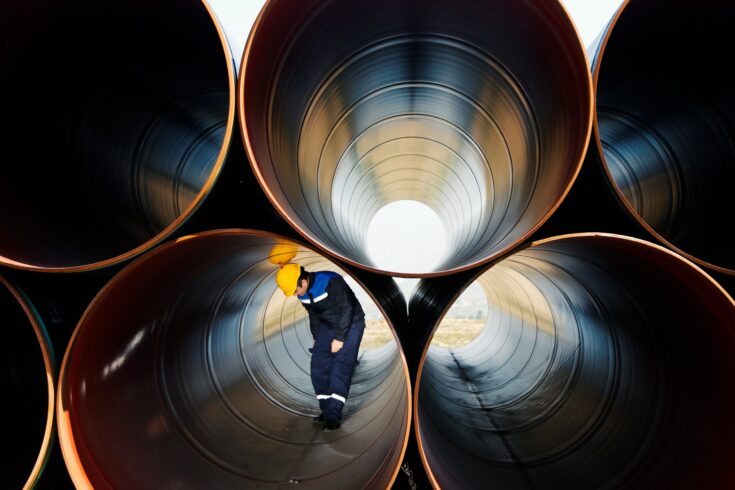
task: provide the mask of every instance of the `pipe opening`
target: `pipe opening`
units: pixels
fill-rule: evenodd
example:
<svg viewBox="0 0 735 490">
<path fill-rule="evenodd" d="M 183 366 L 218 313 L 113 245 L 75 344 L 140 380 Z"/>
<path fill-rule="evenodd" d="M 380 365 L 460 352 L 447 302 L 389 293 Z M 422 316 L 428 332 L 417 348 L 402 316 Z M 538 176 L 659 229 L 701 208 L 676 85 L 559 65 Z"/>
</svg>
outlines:
<svg viewBox="0 0 735 490">
<path fill-rule="evenodd" d="M 528 236 L 560 202 L 575 177 L 591 125 L 590 78 L 582 47 L 570 20 L 558 2 L 433 2 L 430 7 L 418 1 L 295 2 L 272 0 L 266 4 L 248 42 L 240 82 L 240 116 L 250 160 L 267 194 L 282 214 L 311 242 L 353 264 L 379 272 L 416 276 L 462 269 L 493 258 Z M 435 267 L 412 271 L 379 265 L 368 252 L 368 226 L 382 207 L 400 200 L 415 200 L 436 211 L 447 230 L 447 252 Z"/>
<path fill-rule="evenodd" d="M 178 227 L 196 209 L 214 183 L 222 165 L 234 121 L 234 74 L 230 54 L 218 25 L 203 2 L 170 0 L 117 2 L 80 1 L 70 5 L 50 1 L 36 0 L 29 2 L 8 2 L 1 7 L 0 98 L 4 116 L 0 128 L 3 168 L 0 183 L 0 262 L 16 267 L 74 270 L 105 266 L 120 261 L 155 244 Z"/>
<path fill-rule="evenodd" d="M 402 200 L 390 203 L 379 209 L 371 219 L 367 230 L 366 245 L 368 254 L 375 265 L 384 270 L 393 270 L 406 273 L 414 273 L 434 270 L 441 262 L 446 252 L 446 225 L 433 209 L 417 201 Z"/>
<path fill-rule="evenodd" d="M 607 172 L 620 199 L 633 217 L 660 240 L 696 262 L 723 272 L 735 272 L 735 256 L 728 241 L 719 237 L 727 225 L 727 217 L 735 214 L 730 185 L 735 179 L 735 146 L 731 137 L 735 132 L 735 98 L 732 93 L 735 76 L 722 60 L 730 57 L 731 32 L 735 11 L 732 5 L 722 2 L 703 8 L 695 2 L 629 1 L 609 28 L 595 70 L 597 81 L 597 114 L 596 119 L 598 146 Z"/>
<path fill-rule="evenodd" d="M 12 424 L 16 429 L 4 431 L 4 442 L 11 450 L 4 456 L 6 463 L 0 476 L 0 483 L 3 488 L 31 488 L 37 483 L 49 454 L 53 427 L 54 387 L 53 355 L 45 331 L 30 306 L 20 292 L 0 275 L 0 312 L 6 337 L 1 348 L 0 382 L 3 392 L 3 414 L 8 424 Z"/>
<path fill-rule="evenodd" d="M 424 353 L 418 377 L 415 414 L 422 458 L 435 484 L 441 487 L 559 488 L 732 486 L 735 480 L 727 444 L 735 434 L 730 408 L 735 392 L 730 378 L 735 366 L 735 303 L 713 280 L 686 261 L 652 244 L 613 236 L 578 235 L 547 240 L 504 259 L 478 276 L 475 282 L 487 293 L 489 306 L 487 321 L 476 341 L 452 350 L 430 345 Z"/>
<path fill-rule="evenodd" d="M 486 285 L 478 282 L 472 282 L 449 308 L 431 337 L 431 346 L 440 349 L 455 349 L 464 347 L 478 339 L 488 322 L 488 311 L 489 307 L 487 295 L 483 289 Z"/>
<path fill-rule="evenodd" d="M 372 298 L 368 294 L 364 288 L 354 279 L 348 275 L 344 276 L 345 281 L 355 294 L 362 307 L 365 314 L 365 328 L 360 346 L 361 351 L 366 351 L 379 348 L 395 342 L 395 337 L 391 328 L 383 313 Z"/>
<path fill-rule="evenodd" d="M 274 281 L 277 268 L 268 258 L 275 244 L 291 243 L 267 233 L 230 231 L 201 234 L 162 247 L 125 269 L 98 296 L 79 324 L 64 360 L 60 387 L 59 428 L 63 452 L 74 481 L 125 488 L 153 487 L 234 488 L 259 485 L 269 489 L 296 482 L 304 488 L 337 488 L 349 480 L 357 487 L 388 488 L 397 473 L 407 441 L 410 394 L 406 364 L 397 341 L 361 351 L 340 431 L 325 433 L 310 420 L 320 412 L 309 376 L 311 336 L 305 311 L 294 297 L 286 299 Z M 339 270 L 334 264 L 308 249 L 292 244 L 299 252 L 294 260 L 310 270 Z M 365 291 L 356 289 L 367 311 L 379 311 Z"/>
</svg>

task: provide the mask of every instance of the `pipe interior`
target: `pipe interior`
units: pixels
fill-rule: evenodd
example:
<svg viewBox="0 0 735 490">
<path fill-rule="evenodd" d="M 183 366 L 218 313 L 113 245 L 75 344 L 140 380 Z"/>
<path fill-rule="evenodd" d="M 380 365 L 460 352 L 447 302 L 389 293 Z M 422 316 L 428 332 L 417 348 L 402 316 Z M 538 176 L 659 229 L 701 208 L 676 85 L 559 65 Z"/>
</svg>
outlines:
<svg viewBox="0 0 735 490">
<path fill-rule="evenodd" d="M 305 311 L 294 297 L 286 299 L 274 281 L 277 267 L 268 260 L 272 248 L 283 241 L 272 236 L 229 233 L 190 238 L 156 252 L 123 271 L 94 302 L 79 325 L 65 361 L 60 392 L 63 415 L 59 425 L 64 455 L 74 475 L 80 469 L 93 486 L 108 484 L 116 488 L 238 488 L 242 487 L 279 488 L 290 483 L 305 488 L 338 488 L 348 481 L 356 487 L 386 488 L 395 477 L 406 444 L 409 396 L 405 362 L 395 339 L 382 347 L 361 351 L 340 431 L 324 433 L 310 421 L 319 411 L 309 376 L 311 336 Z M 310 270 L 339 270 L 333 263 L 300 246 L 295 260 Z M 363 305 L 372 301 L 365 291 L 356 291 Z"/>
<path fill-rule="evenodd" d="M 633 1 L 628 3 L 609 34 L 603 55 L 598 65 L 597 122 L 604 163 L 620 197 L 638 220 L 654 231 L 660 238 L 704 263 L 735 271 L 735 258 L 730 242 L 718 237 L 728 225 L 727 217 L 735 215 L 735 206 L 730 198 L 731 184 L 735 179 L 735 97 L 732 90 L 735 76 L 723 60 L 730 59 L 731 32 L 735 14 L 735 7 L 727 2 L 713 2 L 704 7 L 693 1 Z"/>
<path fill-rule="evenodd" d="M 590 121 L 589 71 L 575 29 L 558 2 L 439 1 L 391 0 L 341 2 L 270 0 L 253 32 L 243 65 L 241 113 L 252 161 L 272 199 L 309 240 L 358 265 L 377 269 L 366 252 L 367 228 L 376 212 L 390 202 L 409 199 L 428 205 L 439 215 L 447 232 L 447 252 L 432 272 L 466 267 L 498 254 L 526 236 L 545 219 L 573 179 L 586 144 Z"/>
<path fill-rule="evenodd" d="M 36 466 L 46 458 L 46 454 L 41 454 L 45 448 L 50 413 L 52 409 L 49 394 L 54 389 L 51 373 L 47 373 L 43 350 L 49 347 L 41 344 L 31 320 L 17 299 L 11 292 L 7 283 L 0 276 L 0 316 L 6 337 L 0 348 L 0 384 L 3 394 L 3 416 L 10 429 L 4 431 L 3 444 L 10 449 L 4 456 L 5 462 L 0 477 L 0 487 L 5 488 L 23 488 L 27 485 L 32 486 L 40 475 L 41 468 Z"/>
<path fill-rule="evenodd" d="M 5 2 L 0 9 L 0 84 L 2 171 L 0 182 L 0 262 L 28 268 L 76 268 L 107 261 L 162 238 L 195 209 L 217 176 L 228 142 L 224 139 L 234 117 L 231 65 L 218 29 L 203 2 L 196 0 L 171 0 L 111 2 L 34 0 L 25 2 Z"/>
<path fill-rule="evenodd" d="M 489 313 L 483 332 L 472 342 L 456 349 L 429 346 L 417 386 L 417 426 L 427 467 L 442 488 L 627 488 L 722 488 L 735 484 L 729 442 L 735 434 L 730 407 L 735 396 L 731 375 L 735 367 L 735 302 L 693 266 L 652 246 L 617 238 L 578 237 L 550 242 L 523 250 L 496 264 L 476 279 L 488 297 Z"/>
</svg>

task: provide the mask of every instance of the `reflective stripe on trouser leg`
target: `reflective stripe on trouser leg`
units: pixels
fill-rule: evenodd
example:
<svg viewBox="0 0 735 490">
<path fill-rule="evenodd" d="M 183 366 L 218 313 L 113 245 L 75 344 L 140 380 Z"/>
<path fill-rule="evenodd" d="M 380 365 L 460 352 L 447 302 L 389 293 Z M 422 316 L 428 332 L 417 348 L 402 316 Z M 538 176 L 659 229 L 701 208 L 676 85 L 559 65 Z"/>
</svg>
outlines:
<svg viewBox="0 0 735 490">
<path fill-rule="evenodd" d="M 356 362 L 360 344 L 364 331 L 365 326 L 364 321 L 360 321 L 351 325 L 347 333 L 342 349 L 333 356 L 333 361 L 329 378 L 329 388 L 328 392 L 331 396 L 326 402 L 324 410 L 324 419 L 340 422 L 342 418 L 342 411 L 351 386 L 351 381 Z"/>
<path fill-rule="evenodd" d="M 331 397 L 330 395 L 318 394 L 317 393 L 316 397 L 318 401 L 320 409 L 323 413 L 326 407 L 328 402 L 327 402 Z"/>
</svg>

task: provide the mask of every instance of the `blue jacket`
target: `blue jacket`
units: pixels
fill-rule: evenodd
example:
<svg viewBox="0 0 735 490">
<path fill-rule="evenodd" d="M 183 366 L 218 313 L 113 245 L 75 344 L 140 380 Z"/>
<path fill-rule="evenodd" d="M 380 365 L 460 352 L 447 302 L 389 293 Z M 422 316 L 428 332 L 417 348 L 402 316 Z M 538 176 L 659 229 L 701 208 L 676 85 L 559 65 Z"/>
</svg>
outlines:
<svg viewBox="0 0 735 490">
<path fill-rule="evenodd" d="M 303 296 L 297 296 L 309 315 L 311 331 L 314 339 L 319 328 L 326 328 L 333 331 L 333 337 L 340 341 L 344 341 L 346 333 L 352 324 L 364 319 L 364 312 L 354 293 L 339 274 L 329 271 L 321 271 L 308 274 L 309 288 Z"/>
</svg>

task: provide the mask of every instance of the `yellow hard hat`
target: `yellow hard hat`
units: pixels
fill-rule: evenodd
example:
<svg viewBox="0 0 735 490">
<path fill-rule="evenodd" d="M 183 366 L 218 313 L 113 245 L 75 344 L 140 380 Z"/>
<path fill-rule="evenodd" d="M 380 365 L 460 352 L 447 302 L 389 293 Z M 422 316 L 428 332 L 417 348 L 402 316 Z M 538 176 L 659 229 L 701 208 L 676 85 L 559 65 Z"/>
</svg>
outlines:
<svg viewBox="0 0 735 490">
<path fill-rule="evenodd" d="M 288 263 L 297 255 L 298 249 L 296 245 L 288 243 L 278 243 L 270 251 L 269 259 L 271 263 L 283 266 Z"/>
<path fill-rule="evenodd" d="M 276 275 L 276 281 L 280 289 L 283 291 L 286 296 L 292 296 L 296 291 L 298 279 L 300 275 L 301 269 L 300 265 L 295 263 L 289 263 L 282 266 L 278 271 Z"/>
</svg>

